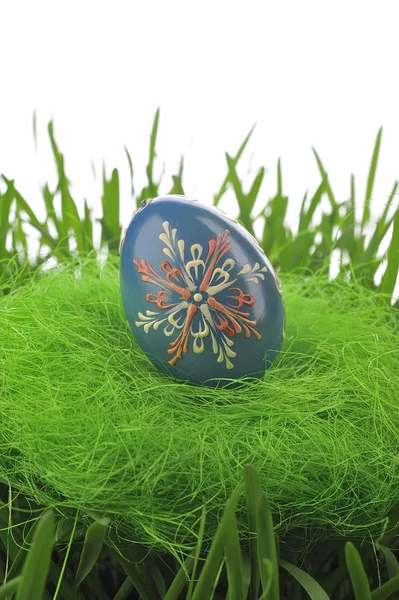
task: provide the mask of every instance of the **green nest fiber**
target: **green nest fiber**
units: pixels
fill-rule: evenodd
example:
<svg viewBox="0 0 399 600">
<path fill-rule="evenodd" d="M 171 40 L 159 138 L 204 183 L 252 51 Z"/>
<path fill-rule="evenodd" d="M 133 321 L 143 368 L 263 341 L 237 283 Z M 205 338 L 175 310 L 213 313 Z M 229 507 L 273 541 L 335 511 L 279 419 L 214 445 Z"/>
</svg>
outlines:
<svg viewBox="0 0 399 600">
<path fill-rule="evenodd" d="M 354 284 L 331 282 L 316 276 L 307 281 L 295 276 L 281 276 L 287 313 L 287 335 L 278 366 L 268 371 L 263 381 L 245 383 L 236 389 L 213 389 L 180 383 L 157 371 L 140 351 L 127 324 L 120 301 L 116 258 L 100 269 L 95 258 L 56 269 L 0 299 L 0 477 L 39 503 L 55 505 L 65 514 L 71 506 L 84 512 L 97 511 L 111 517 L 122 537 L 175 553 L 192 547 L 197 539 L 203 501 L 207 503 L 205 542 L 213 536 L 226 499 L 242 477 L 244 464 L 251 463 L 258 471 L 272 507 L 278 532 L 283 535 L 293 528 L 305 527 L 307 539 L 314 531 L 344 534 L 378 534 L 399 493 L 398 325 L 392 310 L 377 296 Z M 244 498 L 237 513 L 240 534 L 247 532 Z"/>
</svg>

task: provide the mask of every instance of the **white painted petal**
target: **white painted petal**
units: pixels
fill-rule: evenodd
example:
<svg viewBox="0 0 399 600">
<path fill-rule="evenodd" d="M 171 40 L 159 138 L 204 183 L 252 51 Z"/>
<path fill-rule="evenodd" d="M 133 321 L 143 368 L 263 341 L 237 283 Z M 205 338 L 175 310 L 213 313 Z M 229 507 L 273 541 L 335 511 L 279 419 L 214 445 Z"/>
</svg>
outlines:
<svg viewBox="0 0 399 600">
<path fill-rule="evenodd" d="M 164 248 L 163 251 L 169 258 L 173 260 L 173 256 L 169 248 Z"/>
<path fill-rule="evenodd" d="M 161 319 L 154 322 L 154 330 L 158 330 L 159 326 L 165 321 L 165 319 Z"/>
<path fill-rule="evenodd" d="M 251 272 L 252 268 L 250 264 L 245 264 L 244 266 L 238 274 L 239 275 L 246 274 L 250 272 Z"/>
<path fill-rule="evenodd" d="M 204 350 L 205 346 L 204 344 L 204 340 L 201 338 L 195 337 L 193 343 L 193 349 L 194 353 L 199 354 L 201 354 Z"/>
<path fill-rule="evenodd" d="M 229 348 L 226 344 L 225 347 L 225 351 L 226 355 L 232 358 L 236 357 L 236 352 L 235 352 Z"/>
<path fill-rule="evenodd" d="M 169 337 L 169 336 L 173 335 L 174 331 L 175 331 L 175 327 L 171 325 L 166 325 L 164 329 L 164 334 Z"/>
<path fill-rule="evenodd" d="M 234 367 L 233 363 L 227 358 L 226 359 L 226 368 L 229 369 L 233 369 Z"/>
<path fill-rule="evenodd" d="M 184 240 L 179 240 L 177 245 L 179 250 L 180 257 L 184 263 L 184 256 L 185 244 Z"/>
</svg>

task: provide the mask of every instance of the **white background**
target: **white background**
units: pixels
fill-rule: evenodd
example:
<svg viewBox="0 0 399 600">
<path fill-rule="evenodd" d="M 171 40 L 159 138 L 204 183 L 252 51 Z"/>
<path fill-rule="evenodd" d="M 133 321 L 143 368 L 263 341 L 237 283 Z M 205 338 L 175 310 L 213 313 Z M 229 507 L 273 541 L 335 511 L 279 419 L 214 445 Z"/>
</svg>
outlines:
<svg viewBox="0 0 399 600">
<path fill-rule="evenodd" d="M 158 173 L 166 161 L 165 193 L 170 189 L 169 176 L 176 170 L 181 153 L 186 156 L 185 191 L 208 203 L 219 187 L 226 172 L 224 151 L 234 154 L 252 125 L 257 122 L 256 132 L 240 165 L 240 174 L 251 179 L 260 164 L 269 169 L 261 194 L 264 201 L 276 192 L 276 158 L 282 158 L 284 191 L 291 198 L 290 221 L 295 224 L 298 206 L 307 188 L 314 191 L 320 180 L 310 146 L 315 146 L 327 168 L 337 199 L 347 199 L 351 171 L 357 175 L 357 203 L 362 203 L 373 145 L 379 126 L 385 127 L 372 207 L 375 216 L 381 210 L 399 174 L 398 32 L 399 0 L 366 1 L 283 0 L 145 1 L 0 1 L 0 172 L 14 179 L 18 188 L 42 215 L 39 185 L 47 180 L 54 181 L 54 169 L 46 131 L 47 121 L 54 116 L 56 137 L 66 159 L 66 169 L 80 207 L 85 196 L 91 206 L 98 206 L 101 166 L 104 159 L 109 174 L 114 165 L 121 169 L 124 224 L 128 222 L 133 207 L 129 198 L 128 168 L 123 146 L 127 146 L 134 161 L 137 189 L 144 183 L 150 129 L 156 108 L 161 107 L 158 153 Z M 39 142 L 37 156 L 33 146 L 32 111 L 37 110 Z M 223 208 L 234 215 L 235 208 L 227 198 Z M 91 159 L 97 168 L 97 183 L 93 182 Z"/>
</svg>

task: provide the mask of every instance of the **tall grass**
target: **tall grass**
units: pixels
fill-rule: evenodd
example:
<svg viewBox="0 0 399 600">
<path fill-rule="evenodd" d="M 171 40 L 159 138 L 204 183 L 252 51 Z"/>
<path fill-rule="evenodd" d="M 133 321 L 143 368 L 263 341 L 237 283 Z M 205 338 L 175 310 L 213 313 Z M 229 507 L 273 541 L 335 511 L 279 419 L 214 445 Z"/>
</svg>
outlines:
<svg viewBox="0 0 399 600">
<path fill-rule="evenodd" d="M 356 220 L 355 207 L 356 203 L 355 178 L 352 174 L 348 199 L 337 199 L 320 156 L 313 150 L 320 174 L 320 183 L 312 196 L 304 195 L 300 211 L 297 231 L 286 222 L 291 200 L 284 194 L 281 161 L 277 162 L 277 189 L 274 196 L 262 204 L 262 187 L 266 172 L 264 167 L 260 168 L 245 190 L 238 173 L 238 164 L 251 139 L 252 129 L 234 156 L 226 155 L 227 173 L 212 200 L 216 207 L 229 189 L 233 192 L 239 208 L 238 220 L 253 234 L 260 228 L 259 242 L 276 269 L 284 272 L 297 271 L 308 275 L 321 270 L 329 274 L 333 261 L 336 266 L 335 277 L 348 278 L 355 277 L 367 287 L 384 293 L 388 302 L 392 300 L 399 268 L 399 232 L 398 181 L 394 182 L 383 203 L 383 211 L 374 223 L 371 219 L 371 206 L 383 130 L 379 129 L 373 149 L 360 219 Z M 58 182 L 52 190 L 47 182 L 41 189 L 46 214 L 45 219 L 41 221 L 13 181 L 2 175 L 6 190 L 0 196 L 0 248 L 1 274 L 7 278 L 15 268 L 23 268 L 29 271 L 41 267 L 50 257 L 62 260 L 69 256 L 101 249 L 113 253 L 117 253 L 121 234 L 121 218 L 120 175 L 118 169 L 114 169 L 109 179 L 103 170 L 101 200 L 102 216 L 99 222 L 101 229 L 101 242 L 96 247 L 93 234 L 95 223 L 86 200 L 80 215 L 65 169 L 65 159 L 56 142 L 53 122 L 48 124 L 48 133 L 57 171 Z M 148 163 L 146 167 L 147 182 L 141 191 L 135 191 L 133 165 L 129 151 L 125 148 L 130 174 L 130 182 L 133 200 L 137 206 L 143 199 L 167 193 L 184 194 L 183 159 L 169 186 L 155 177 L 156 145 L 159 123 L 159 110 L 157 110 L 151 131 Z M 32 260 L 29 256 L 29 242 L 27 234 L 27 224 L 35 229 L 39 238 L 39 252 Z M 327 198 L 328 209 L 323 211 L 320 222 L 315 220 Z M 381 252 L 386 239 L 390 239 L 388 252 Z M 380 266 L 383 271 L 381 280 L 377 283 L 376 274 Z M 6 262 L 18 255 L 17 263 Z M 59 199 L 60 210 L 55 209 Z"/>
<path fill-rule="evenodd" d="M 392 531 L 371 544 L 363 544 L 358 550 L 351 541 L 331 540 L 308 554 L 305 569 L 294 564 L 295 551 L 284 548 L 274 533 L 272 515 L 267 497 L 262 491 L 258 474 L 250 465 L 245 465 L 243 478 L 228 500 L 210 549 L 205 555 L 202 551 L 202 535 L 207 512 L 203 506 L 198 545 L 180 563 L 173 557 L 155 554 L 136 544 L 128 546 L 116 538 L 107 519 L 93 515 L 91 524 L 84 530 L 77 526 L 79 512 L 69 518 L 59 517 L 50 509 L 41 510 L 17 496 L 2 504 L 0 515 L 0 599 L 14 597 L 18 600 L 64 599 L 69 600 L 121 600 L 126 598 L 148 600 L 277 600 L 281 599 L 300 600 L 306 598 L 313 600 L 383 600 L 399 590 L 399 563 L 388 546 L 397 532 Z M 242 549 L 238 533 L 235 510 L 243 493 L 246 501 L 249 530 L 253 532 L 248 553 Z"/>
</svg>

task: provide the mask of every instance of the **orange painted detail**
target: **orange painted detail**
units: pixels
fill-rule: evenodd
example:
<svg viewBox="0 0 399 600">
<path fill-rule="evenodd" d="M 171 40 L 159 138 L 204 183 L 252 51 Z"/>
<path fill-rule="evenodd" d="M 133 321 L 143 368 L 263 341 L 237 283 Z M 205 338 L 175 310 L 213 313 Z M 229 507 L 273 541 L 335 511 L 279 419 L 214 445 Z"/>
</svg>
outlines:
<svg viewBox="0 0 399 600">
<path fill-rule="evenodd" d="M 243 312 L 233 308 L 225 306 L 212 297 L 209 297 L 207 302 L 210 307 L 215 310 L 224 314 L 230 322 L 236 333 L 239 333 L 243 328 L 247 337 L 249 337 L 252 332 L 257 339 L 261 339 L 261 335 L 257 332 L 255 328 L 257 324 L 256 321 L 249 319 L 249 313 Z"/>
<path fill-rule="evenodd" d="M 142 274 L 142 281 L 154 284 L 166 290 L 169 289 L 177 292 L 182 298 L 186 300 L 191 296 L 191 292 L 185 287 L 179 284 L 179 278 L 183 284 L 185 283 L 180 269 L 172 267 L 169 262 L 166 261 L 162 263 L 161 268 L 167 274 L 165 279 L 160 277 L 153 268 L 151 264 L 147 263 L 145 259 L 140 262 L 136 258 L 133 261 L 137 268 L 139 273 Z"/>
<path fill-rule="evenodd" d="M 229 231 L 225 229 L 223 236 L 219 235 L 214 239 L 209 239 L 209 246 L 208 255 L 206 261 L 206 265 L 209 259 L 211 259 L 210 263 L 206 270 L 204 277 L 199 287 L 200 291 L 206 291 L 215 267 L 220 259 L 228 252 L 230 251 L 230 242 L 227 238 Z"/>
<path fill-rule="evenodd" d="M 192 321 L 197 310 L 197 306 L 194 304 L 190 304 L 187 309 L 186 319 L 182 330 L 174 341 L 170 345 L 171 347 L 168 351 L 169 354 L 176 354 L 172 359 L 168 361 L 170 365 L 174 365 L 178 359 L 182 358 L 182 355 L 188 351 L 188 342 L 190 333 L 190 329 Z"/>
</svg>

